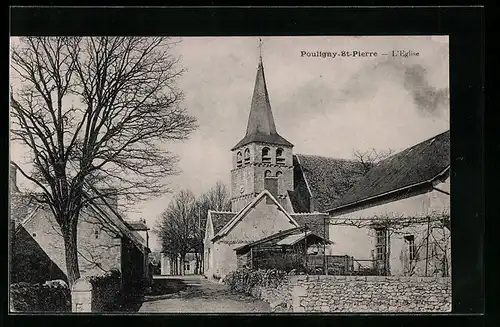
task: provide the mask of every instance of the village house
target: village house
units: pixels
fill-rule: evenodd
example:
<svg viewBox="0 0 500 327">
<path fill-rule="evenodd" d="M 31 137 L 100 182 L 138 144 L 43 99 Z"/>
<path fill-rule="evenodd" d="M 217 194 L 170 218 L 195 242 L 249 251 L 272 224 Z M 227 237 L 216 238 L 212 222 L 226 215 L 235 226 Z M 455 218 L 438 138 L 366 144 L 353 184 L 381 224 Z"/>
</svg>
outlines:
<svg viewBox="0 0 500 327">
<path fill-rule="evenodd" d="M 111 196 L 105 199 L 101 198 L 89 199 L 88 203 L 82 211 L 79 219 L 77 235 L 77 244 L 80 273 L 81 277 L 102 275 L 112 270 L 120 270 L 122 277 L 122 286 L 126 289 L 132 289 L 137 286 L 139 281 L 149 281 L 148 242 L 148 230 L 143 221 L 126 221 L 118 212 L 116 196 Z M 10 196 L 11 244 L 11 282 L 21 282 L 42 283 L 49 280 L 61 279 L 67 282 L 67 274 L 65 257 L 64 244 L 60 228 L 49 208 L 36 202 L 32 197 L 19 191 L 16 181 L 16 167 L 11 164 L 11 192 Z M 88 186 L 86 196 L 92 192 L 95 198 L 97 190 L 92 187 Z"/>
<path fill-rule="evenodd" d="M 337 241 L 335 245 L 335 252 L 348 254 L 353 256 L 365 265 L 372 262 L 380 269 L 391 275 L 450 276 L 451 266 L 450 203 L 450 132 L 446 131 L 381 161 L 347 192 L 337 204 L 327 211 L 330 215 L 330 236 Z"/>
<path fill-rule="evenodd" d="M 426 249 L 442 248 L 449 252 L 449 229 L 439 228 L 441 236 L 437 235 L 438 229 L 430 226 L 426 215 L 417 215 L 411 208 L 416 206 L 440 210 L 449 207 L 449 194 L 443 198 L 443 193 L 434 189 L 429 189 L 429 185 L 436 186 L 441 180 L 445 186 L 449 170 L 449 131 L 395 155 L 381 162 L 367 174 L 360 161 L 311 155 L 293 154 L 293 144 L 278 134 L 272 112 L 261 58 L 259 63 L 245 136 L 232 149 L 231 192 L 231 212 L 209 211 L 205 230 L 204 245 L 204 275 L 209 278 L 222 278 L 230 272 L 238 268 L 238 260 L 248 245 L 299 227 L 306 227 L 315 235 L 329 241 L 322 254 L 328 257 L 349 257 L 357 260 L 357 268 L 367 268 L 377 270 L 379 274 L 423 274 L 430 271 L 429 255 L 425 255 L 427 268 L 423 272 L 413 263 L 422 258 L 422 237 L 409 229 L 427 227 L 440 242 L 431 243 L 430 236 L 425 238 Z M 396 224 L 391 225 L 391 238 L 389 242 L 389 233 L 381 234 L 379 213 L 375 208 L 382 208 L 384 213 L 394 206 L 393 218 L 399 218 L 399 227 L 405 222 L 407 230 L 398 229 L 398 238 L 394 232 Z M 359 219 L 355 223 L 345 218 L 354 216 Z M 384 238 L 386 246 L 382 252 L 380 243 Z"/>
<path fill-rule="evenodd" d="M 197 264 L 196 253 L 192 252 L 186 253 L 184 260 L 184 262 L 179 254 L 174 257 L 170 256 L 166 253 L 162 252 L 160 260 L 160 268 L 161 266 L 160 275 L 192 275 L 196 273 Z"/>
</svg>

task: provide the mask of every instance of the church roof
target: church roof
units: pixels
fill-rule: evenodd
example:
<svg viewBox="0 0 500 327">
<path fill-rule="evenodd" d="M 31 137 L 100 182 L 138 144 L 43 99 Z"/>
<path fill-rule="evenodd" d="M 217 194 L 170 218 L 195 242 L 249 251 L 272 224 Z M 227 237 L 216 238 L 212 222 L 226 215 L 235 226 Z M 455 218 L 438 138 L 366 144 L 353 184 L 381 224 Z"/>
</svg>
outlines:
<svg viewBox="0 0 500 327">
<path fill-rule="evenodd" d="M 260 59 L 255 82 L 254 91 L 252 99 L 246 134 L 243 139 L 234 146 L 232 150 L 250 143 L 255 142 L 268 143 L 286 146 L 294 146 L 291 143 L 278 134 L 276 128 L 272 112 L 268 93 L 266 84 L 262 59 Z"/>
<path fill-rule="evenodd" d="M 372 198 L 390 192 L 410 187 L 421 183 L 430 182 L 437 177 L 448 170 L 450 166 L 450 133 L 449 130 L 393 155 L 381 161 L 377 164 L 355 185 L 346 193 L 340 202 L 327 209 L 332 209 L 342 207 Z"/>
<path fill-rule="evenodd" d="M 362 165 L 358 162 L 353 160 L 342 159 L 310 155 L 294 154 L 294 164 L 300 173 L 296 178 L 303 178 L 307 186 L 307 190 L 315 200 L 317 205 L 316 210 L 322 212 L 333 207 L 350 188 L 362 177 L 363 173 Z M 296 190 L 294 196 L 290 198 L 295 212 L 296 209 L 304 209 L 304 204 L 298 201 L 301 197 L 299 190 Z"/>
</svg>

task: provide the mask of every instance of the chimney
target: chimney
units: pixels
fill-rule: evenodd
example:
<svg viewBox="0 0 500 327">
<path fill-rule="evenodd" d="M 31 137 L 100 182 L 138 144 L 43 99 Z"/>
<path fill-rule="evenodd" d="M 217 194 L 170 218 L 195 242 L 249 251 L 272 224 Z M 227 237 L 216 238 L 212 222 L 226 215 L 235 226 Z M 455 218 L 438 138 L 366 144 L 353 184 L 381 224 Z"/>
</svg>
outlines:
<svg viewBox="0 0 500 327">
<path fill-rule="evenodd" d="M 274 177 L 266 177 L 264 180 L 264 189 L 268 190 L 275 198 L 275 199 L 279 199 L 277 198 L 278 194 L 278 178 Z"/>
<path fill-rule="evenodd" d="M 19 192 L 19 190 L 17 186 L 17 167 L 10 163 L 10 191 L 11 193 L 15 193 Z"/>
</svg>

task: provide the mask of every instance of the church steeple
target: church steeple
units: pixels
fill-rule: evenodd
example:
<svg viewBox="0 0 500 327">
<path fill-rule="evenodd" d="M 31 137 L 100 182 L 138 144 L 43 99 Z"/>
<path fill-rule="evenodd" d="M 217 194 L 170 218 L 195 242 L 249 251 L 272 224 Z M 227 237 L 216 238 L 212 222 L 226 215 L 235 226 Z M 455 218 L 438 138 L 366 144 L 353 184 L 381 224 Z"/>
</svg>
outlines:
<svg viewBox="0 0 500 327">
<path fill-rule="evenodd" d="M 245 137 L 236 145 L 234 146 L 232 150 L 252 142 L 260 142 L 288 146 L 293 146 L 292 144 L 278 134 L 276 128 L 272 112 L 268 93 L 266 83 L 263 64 L 262 60 L 262 56 L 260 56 L 255 83 L 246 133 Z"/>
<path fill-rule="evenodd" d="M 281 136 L 277 132 L 271 108 L 266 82 L 262 57 L 260 56 L 251 104 L 246 133 L 242 140 L 232 148 L 233 166 L 231 173 L 232 212 L 238 212 L 256 196 L 264 190 L 268 190 L 276 199 L 285 205 L 288 197 L 288 192 L 293 190 L 293 145 Z"/>
</svg>

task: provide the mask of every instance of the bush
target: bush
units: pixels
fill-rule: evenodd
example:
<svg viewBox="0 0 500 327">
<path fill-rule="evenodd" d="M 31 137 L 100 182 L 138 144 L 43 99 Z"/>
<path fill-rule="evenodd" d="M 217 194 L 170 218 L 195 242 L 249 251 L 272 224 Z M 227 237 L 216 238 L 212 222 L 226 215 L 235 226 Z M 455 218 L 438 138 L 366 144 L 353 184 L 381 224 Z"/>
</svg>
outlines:
<svg viewBox="0 0 500 327">
<path fill-rule="evenodd" d="M 39 284 L 34 284 L 23 282 L 11 284 L 10 290 L 11 298 L 11 311 L 32 312 L 71 312 L 71 293 L 68 287 L 60 283 L 49 283 L 45 285 Z"/>
<path fill-rule="evenodd" d="M 117 270 L 111 270 L 111 271 L 101 276 L 93 276 L 88 279 L 92 286 L 92 311 L 101 312 L 117 311 L 119 308 L 122 300 L 121 287 L 121 273 Z"/>
<path fill-rule="evenodd" d="M 252 295 L 252 290 L 256 287 L 279 287 L 283 282 L 287 275 L 287 273 L 283 271 L 275 269 L 261 270 L 240 269 L 230 273 L 225 277 L 224 282 L 233 291 Z"/>
</svg>

